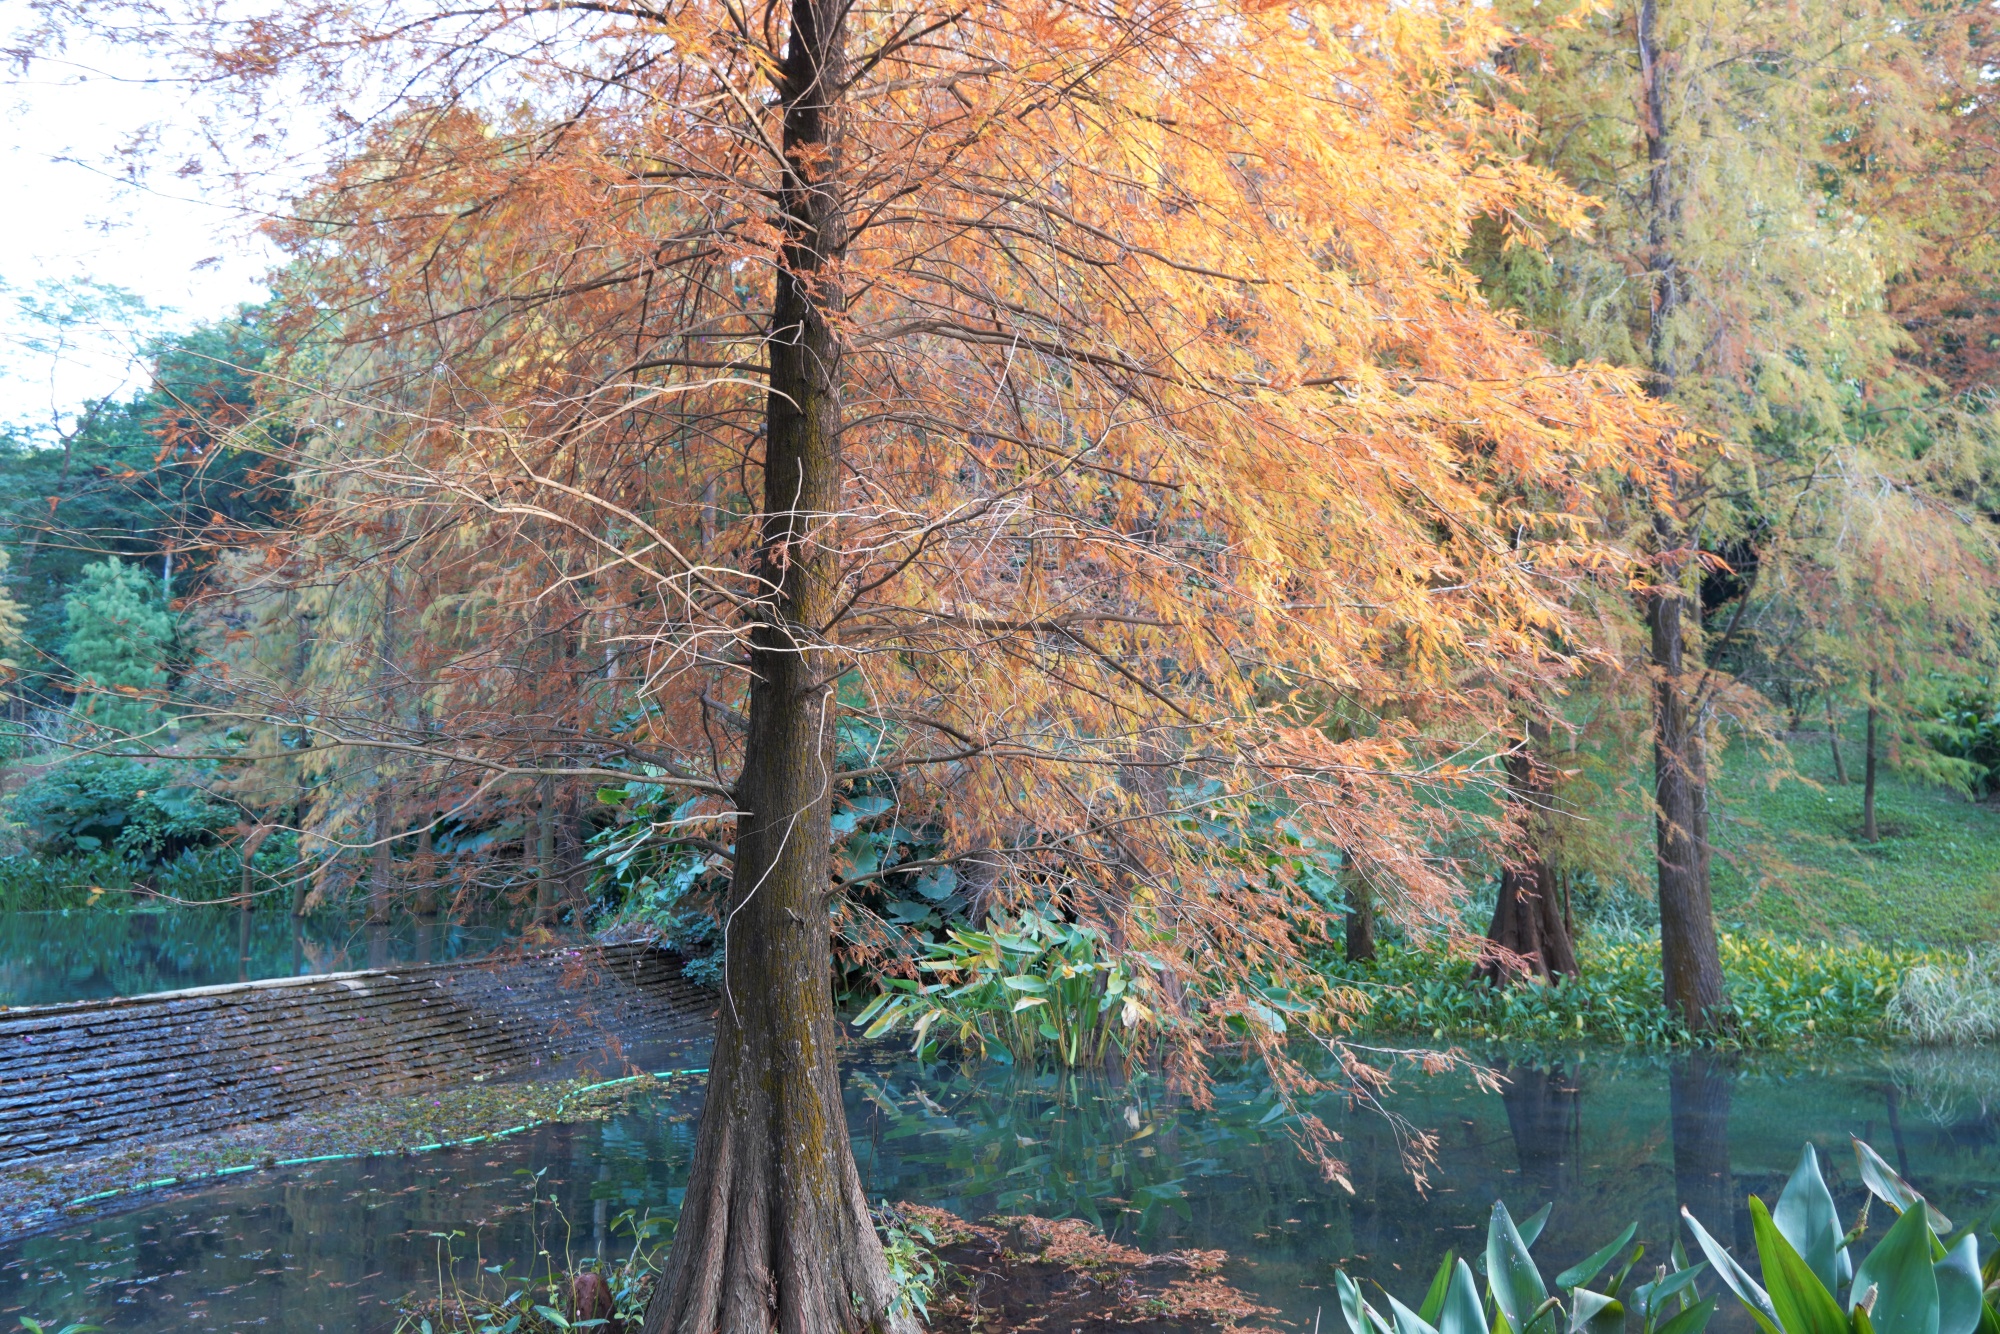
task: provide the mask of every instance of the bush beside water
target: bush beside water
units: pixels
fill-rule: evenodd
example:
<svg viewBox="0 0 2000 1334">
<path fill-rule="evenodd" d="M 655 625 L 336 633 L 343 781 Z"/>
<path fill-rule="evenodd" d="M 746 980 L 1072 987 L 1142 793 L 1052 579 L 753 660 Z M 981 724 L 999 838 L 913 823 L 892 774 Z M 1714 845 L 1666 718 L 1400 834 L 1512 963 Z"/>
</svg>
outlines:
<svg viewBox="0 0 2000 1334">
<path fill-rule="evenodd" d="M 1582 976 L 1553 985 L 1523 984 L 1500 990 L 1474 981 L 1472 953 L 1442 945 L 1384 944 L 1372 964 L 1328 963 L 1330 978 L 1362 989 L 1372 1003 L 1360 1022 L 1365 1031 L 1444 1039 L 1493 1038 L 1558 1041 L 1595 1041 L 1660 1048 L 1692 1041 L 1687 1030 L 1660 1002 L 1658 939 L 1637 933 L 1580 942 Z M 1735 1017 L 1723 1043 L 1745 1047 L 1777 1047 L 1812 1039 L 1880 1041 L 1896 1036 L 1890 1009 L 1903 978 L 1914 970 L 1950 968 L 1950 956 L 1944 952 L 1843 943 L 1804 944 L 1763 936 L 1725 934 L 1719 939 L 1727 993 Z"/>
</svg>

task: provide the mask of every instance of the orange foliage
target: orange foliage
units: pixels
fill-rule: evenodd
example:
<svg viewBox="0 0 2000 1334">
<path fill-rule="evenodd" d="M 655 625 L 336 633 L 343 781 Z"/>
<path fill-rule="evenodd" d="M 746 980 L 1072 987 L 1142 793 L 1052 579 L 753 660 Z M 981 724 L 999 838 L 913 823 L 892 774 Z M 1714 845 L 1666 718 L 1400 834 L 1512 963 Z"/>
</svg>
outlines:
<svg viewBox="0 0 2000 1334">
<path fill-rule="evenodd" d="M 1051 898 L 1160 960 L 1184 1006 L 1183 1069 L 1232 1016 L 1269 1044 L 1258 987 L 1306 983 L 1296 955 L 1325 915 L 1288 876 L 1192 829 L 1263 802 L 1315 847 L 1345 849 L 1403 892 L 1392 911 L 1429 918 L 1456 890 L 1436 840 L 1457 818 L 1439 797 L 1480 774 L 1513 731 L 1507 701 L 1556 688 L 1597 637 L 1576 611 L 1578 589 L 1623 578 L 1627 559 L 1598 522 L 1607 494 L 1656 486 L 1668 419 L 1624 371 L 1556 365 L 1479 295 L 1457 256 L 1476 218 L 1500 218 L 1517 236 L 1581 222 L 1581 202 L 1545 173 L 1490 148 L 1527 128 L 1459 87 L 1505 35 L 1478 3 L 987 0 L 895 3 L 852 12 L 833 149 L 805 166 L 851 231 L 816 287 L 841 340 L 845 484 L 838 512 L 808 515 L 811 544 L 839 553 L 838 611 L 815 630 L 837 666 L 841 707 L 881 723 L 874 754 L 840 778 L 892 780 L 907 822 L 935 821 L 951 852 L 1005 865 L 998 894 Z M 431 753 L 482 775 L 560 752 L 576 776 L 642 758 L 693 792 L 728 795 L 739 767 L 745 642 L 763 588 L 756 566 L 768 316 L 783 240 L 770 193 L 783 167 L 770 80 L 787 6 L 696 0 L 679 6 L 461 7 L 400 26 L 369 10 L 288 6 L 249 26 L 207 28 L 190 49 L 249 89 L 299 88 L 345 108 L 390 81 L 404 92 L 274 234 L 298 259 L 289 282 L 289 410 L 316 428 L 300 459 L 300 564 L 385 561 L 433 580 L 439 650 L 419 674 Z M 727 843 L 732 813 L 719 802 L 682 831 Z"/>
</svg>

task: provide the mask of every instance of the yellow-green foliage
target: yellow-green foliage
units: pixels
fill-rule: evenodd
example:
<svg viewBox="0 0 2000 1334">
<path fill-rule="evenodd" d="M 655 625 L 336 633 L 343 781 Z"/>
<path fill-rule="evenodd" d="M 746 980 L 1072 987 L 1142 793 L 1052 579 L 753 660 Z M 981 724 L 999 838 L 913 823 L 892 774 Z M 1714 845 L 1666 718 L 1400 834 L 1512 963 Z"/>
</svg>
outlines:
<svg viewBox="0 0 2000 1334">
<path fill-rule="evenodd" d="M 1472 980 L 1472 954 L 1440 945 L 1383 947 L 1373 964 L 1330 964 L 1335 977 L 1368 993 L 1372 1003 L 1360 1022 L 1364 1030 L 1448 1039 L 1491 1038 L 1561 1041 L 1591 1040 L 1661 1047 L 1690 1041 L 1685 1028 L 1661 1005 L 1658 941 L 1634 934 L 1614 940 L 1587 940 L 1579 947 L 1582 976 L 1557 985 L 1523 984 L 1500 990 Z M 1942 959 L 1938 952 L 1848 944 L 1805 944 L 1764 936 L 1724 934 L 1719 943 L 1733 1020 L 1718 1041 L 1736 1047 L 1778 1047 L 1815 1039 L 1880 1040 L 1889 1037 L 1888 1008 L 1906 971 Z"/>
</svg>

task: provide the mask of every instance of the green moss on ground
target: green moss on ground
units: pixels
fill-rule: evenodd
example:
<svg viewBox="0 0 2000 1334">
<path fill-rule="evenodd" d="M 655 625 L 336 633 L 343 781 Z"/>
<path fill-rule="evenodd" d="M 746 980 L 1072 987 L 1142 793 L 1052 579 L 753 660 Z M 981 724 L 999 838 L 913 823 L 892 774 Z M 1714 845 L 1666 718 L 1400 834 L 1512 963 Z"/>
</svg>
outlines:
<svg viewBox="0 0 2000 1334">
<path fill-rule="evenodd" d="M 1715 785 L 1721 818 L 1714 824 L 1714 881 L 1718 919 L 1728 929 L 1806 937 L 1960 946 L 2000 939 L 2000 812 L 1948 789 L 1889 772 L 1879 775 L 1877 805 L 1880 843 L 1861 842 L 1860 748 L 1850 728 L 1842 744 L 1852 783 L 1837 785 L 1827 742 L 1810 734 L 1796 736 L 1789 749 L 1797 777 L 1778 778 L 1780 768 L 1749 746 L 1731 747 Z"/>
</svg>

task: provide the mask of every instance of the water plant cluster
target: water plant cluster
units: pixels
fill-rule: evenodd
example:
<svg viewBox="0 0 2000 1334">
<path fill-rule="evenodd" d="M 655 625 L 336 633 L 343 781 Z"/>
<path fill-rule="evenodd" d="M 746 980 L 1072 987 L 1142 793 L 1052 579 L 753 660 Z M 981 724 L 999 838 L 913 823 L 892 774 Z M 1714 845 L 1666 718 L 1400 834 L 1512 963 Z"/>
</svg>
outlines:
<svg viewBox="0 0 2000 1334">
<path fill-rule="evenodd" d="M 1546 1209 L 1517 1225 L 1501 1200 L 1492 1209 L 1483 1259 L 1484 1289 L 1465 1260 L 1448 1253 L 1418 1308 L 1388 1295 L 1390 1315 L 1384 1316 L 1344 1271 L 1337 1276 L 1342 1313 L 1351 1334 L 1623 1334 L 1636 1322 L 1644 1334 L 1702 1334 L 1726 1292 L 1738 1300 L 1763 1334 L 1987 1334 L 2000 1329 L 2000 1211 L 1958 1229 L 1866 1144 L 1853 1141 L 1863 1183 L 1897 1217 L 1879 1241 L 1858 1260 L 1859 1244 L 1868 1232 L 1868 1205 L 1851 1228 L 1844 1228 L 1810 1142 L 1773 1208 L 1754 1195 L 1748 1199 L 1761 1282 L 1688 1211 L 1681 1214 L 1704 1259 L 1693 1262 L 1677 1240 L 1663 1263 L 1642 1271 L 1643 1243 L 1624 1253 L 1637 1231 L 1636 1222 L 1588 1258 L 1545 1281 L 1530 1251 L 1550 1210 Z M 1701 1296 L 1705 1270 L 1712 1293 Z"/>
<path fill-rule="evenodd" d="M 1581 976 L 1551 984 L 1496 988 L 1474 984 L 1475 955 L 1449 942 L 1383 944 L 1372 962 L 1327 961 L 1329 976 L 1363 991 L 1370 1002 L 1360 1021 L 1366 1031 L 1452 1040 L 1501 1038 L 1548 1041 L 1599 1041 L 1658 1049 L 1692 1041 L 1686 1026 L 1660 1002 L 1658 939 L 1631 933 L 1586 939 L 1579 949 Z M 1949 970 L 1954 960 L 1946 952 L 1849 942 L 1812 944 L 1761 935 L 1724 933 L 1719 940 L 1732 1022 L 1709 1042 L 1752 1048 L 1781 1047 L 1814 1040 L 1882 1041 L 1897 1036 L 1891 1006 L 1906 975 L 1917 969 Z"/>
</svg>

